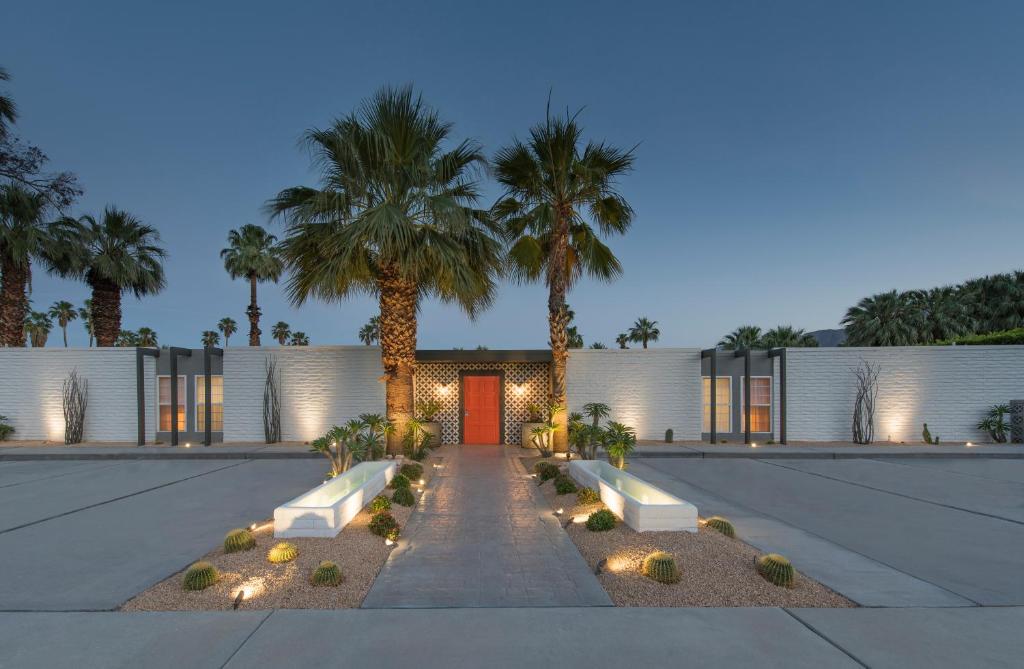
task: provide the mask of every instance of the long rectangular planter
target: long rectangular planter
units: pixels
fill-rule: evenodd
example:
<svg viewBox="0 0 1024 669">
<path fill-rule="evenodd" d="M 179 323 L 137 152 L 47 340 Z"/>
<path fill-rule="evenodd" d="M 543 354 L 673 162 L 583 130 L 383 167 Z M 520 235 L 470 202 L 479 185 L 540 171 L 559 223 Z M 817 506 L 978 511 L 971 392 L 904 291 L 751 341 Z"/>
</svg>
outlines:
<svg viewBox="0 0 1024 669">
<path fill-rule="evenodd" d="M 602 461 L 592 460 L 575 460 L 569 462 L 569 473 L 579 483 L 599 491 L 602 502 L 614 513 L 636 531 L 684 531 L 697 532 L 698 511 L 694 505 L 678 498 L 639 478 Z"/>
<path fill-rule="evenodd" d="M 276 508 L 274 512 L 274 535 L 281 538 L 298 537 L 334 537 L 379 493 L 386 487 L 396 473 L 397 465 L 395 461 L 376 461 L 361 463 L 342 474 Z"/>
</svg>

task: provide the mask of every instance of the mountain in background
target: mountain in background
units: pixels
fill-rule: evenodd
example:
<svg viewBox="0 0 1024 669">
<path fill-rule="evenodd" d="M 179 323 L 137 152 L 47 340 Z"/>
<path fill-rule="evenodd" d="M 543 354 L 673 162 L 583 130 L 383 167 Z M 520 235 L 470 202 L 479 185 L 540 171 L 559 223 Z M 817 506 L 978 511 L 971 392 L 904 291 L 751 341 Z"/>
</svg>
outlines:
<svg viewBox="0 0 1024 669">
<path fill-rule="evenodd" d="M 844 329 L 825 329 L 814 331 L 808 333 L 818 341 L 819 347 L 835 347 L 843 344 L 846 340 L 846 333 Z"/>
</svg>

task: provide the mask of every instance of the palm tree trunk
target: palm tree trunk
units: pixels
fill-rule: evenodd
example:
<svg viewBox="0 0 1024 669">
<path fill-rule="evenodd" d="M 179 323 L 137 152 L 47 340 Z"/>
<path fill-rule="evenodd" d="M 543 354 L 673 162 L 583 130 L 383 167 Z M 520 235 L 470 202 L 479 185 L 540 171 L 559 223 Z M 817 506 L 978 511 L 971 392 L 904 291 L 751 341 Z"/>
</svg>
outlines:
<svg viewBox="0 0 1024 669">
<path fill-rule="evenodd" d="M 25 291 L 28 279 L 27 273 L 23 266 L 5 259 L 0 270 L 0 332 L 0 345 L 15 347 L 25 347 L 25 341 L 24 322 L 28 312 L 28 303 Z"/>
<path fill-rule="evenodd" d="M 97 347 L 113 347 L 121 328 L 121 292 L 118 286 L 106 281 L 92 281 L 93 327 Z"/>
<path fill-rule="evenodd" d="M 568 437 L 566 372 L 568 352 L 567 328 L 569 319 L 566 305 L 568 240 L 568 212 L 559 211 L 549 262 L 549 297 L 548 301 L 550 341 L 552 356 L 552 401 L 564 409 L 553 417 L 556 429 L 553 440 L 554 452 L 566 452 L 568 448 Z"/>
<path fill-rule="evenodd" d="M 387 437 L 387 448 L 390 453 L 400 453 L 408 422 L 413 417 L 413 378 L 415 367 L 418 289 L 415 283 L 400 276 L 394 267 L 384 267 L 379 278 L 380 294 L 380 326 L 381 352 L 386 388 L 386 415 L 395 428 Z"/>
<path fill-rule="evenodd" d="M 259 321 L 261 312 L 257 302 L 257 277 L 254 272 L 249 274 L 250 284 L 250 303 L 247 309 L 247 313 L 250 321 L 249 342 L 249 346 L 260 346 L 260 339 L 261 331 L 259 327 Z"/>
</svg>

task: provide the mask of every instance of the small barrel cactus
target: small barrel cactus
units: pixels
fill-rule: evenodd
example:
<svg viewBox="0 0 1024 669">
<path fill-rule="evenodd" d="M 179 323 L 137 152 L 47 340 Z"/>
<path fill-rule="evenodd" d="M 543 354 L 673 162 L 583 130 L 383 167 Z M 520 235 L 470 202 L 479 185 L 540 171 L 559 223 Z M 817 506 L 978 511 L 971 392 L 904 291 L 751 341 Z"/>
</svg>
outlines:
<svg viewBox="0 0 1024 669">
<path fill-rule="evenodd" d="M 655 551 L 646 556 L 642 563 L 642 573 L 646 576 L 658 582 L 667 584 L 676 583 L 681 579 L 681 573 L 673 557 L 669 554 L 663 551 Z"/>
<path fill-rule="evenodd" d="M 315 586 L 337 586 L 344 580 L 340 569 L 336 563 L 329 561 L 322 561 L 313 572 L 311 576 L 311 583 Z"/>
<path fill-rule="evenodd" d="M 394 491 L 393 498 L 394 503 L 402 506 L 409 507 L 413 506 L 415 503 L 415 498 L 411 489 L 407 487 L 403 488 L 399 488 Z"/>
<path fill-rule="evenodd" d="M 396 519 L 389 512 L 380 512 L 373 516 L 369 524 L 369 528 L 372 533 L 385 538 L 391 530 L 398 529 L 399 525 Z"/>
<path fill-rule="evenodd" d="M 666 430 L 665 435 L 665 443 L 673 443 L 674 436 L 674 432 L 671 428 Z"/>
<path fill-rule="evenodd" d="M 771 553 L 758 558 L 756 563 L 757 571 L 763 578 L 777 586 L 786 587 L 792 587 L 795 575 L 795 571 L 789 560 L 778 554 Z"/>
<path fill-rule="evenodd" d="M 411 482 L 409 478 L 404 475 L 399 473 L 395 475 L 389 483 L 389 487 L 393 489 L 405 488 L 409 488 L 411 486 Z"/>
<path fill-rule="evenodd" d="M 382 511 L 389 511 L 392 507 L 391 500 L 383 495 L 377 495 L 371 502 L 369 506 L 372 513 L 378 513 Z"/>
<path fill-rule="evenodd" d="M 255 539 L 249 530 L 242 528 L 237 528 L 228 532 L 224 539 L 223 546 L 225 553 L 231 553 L 250 550 L 256 547 L 256 543 Z"/>
<path fill-rule="evenodd" d="M 196 591 L 202 590 L 216 583 L 220 576 L 218 571 L 211 562 L 203 561 L 198 561 L 190 566 L 185 572 L 183 580 L 183 587 L 185 590 Z"/>
<path fill-rule="evenodd" d="M 406 463 L 401 466 L 399 473 L 409 479 L 418 481 L 423 475 L 423 466 L 418 463 Z"/>
<path fill-rule="evenodd" d="M 736 534 L 734 527 L 730 521 L 720 516 L 714 516 L 709 518 L 705 522 L 705 526 L 710 529 L 715 530 L 730 538 L 735 538 Z"/>
<path fill-rule="evenodd" d="M 601 502 L 600 493 L 592 488 L 584 487 L 577 490 L 577 503 L 581 505 L 589 505 Z"/>
<path fill-rule="evenodd" d="M 613 512 L 607 509 L 601 509 L 591 514 L 586 521 L 586 526 L 589 531 L 607 531 L 613 529 L 617 523 L 617 519 Z"/>
<path fill-rule="evenodd" d="M 561 495 L 575 493 L 578 491 L 577 485 L 572 478 L 564 474 L 560 474 L 554 479 L 554 483 L 556 494 Z"/>
<path fill-rule="evenodd" d="M 268 561 L 275 564 L 285 563 L 294 560 L 298 555 L 298 550 L 296 546 L 289 542 L 279 542 L 270 549 L 267 555 Z"/>
</svg>

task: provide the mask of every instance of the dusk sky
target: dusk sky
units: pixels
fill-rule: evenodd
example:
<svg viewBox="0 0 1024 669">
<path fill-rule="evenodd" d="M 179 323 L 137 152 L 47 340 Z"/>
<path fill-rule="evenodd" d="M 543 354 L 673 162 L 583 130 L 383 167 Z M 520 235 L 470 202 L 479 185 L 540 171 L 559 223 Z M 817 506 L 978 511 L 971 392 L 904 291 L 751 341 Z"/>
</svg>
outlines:
<svg viewBox="0 0 1024 669">
<path fill-rule="evenodd" d="M 568 297 L 585 342 L 613 342 L 639 315 L 659 321 L 662 346 L 709 346 L 741 323 L 834 329 L 850 304 L 870 293 L 959 282 L 970 277 L 1022 268 L 1024 201 L 1024 2 L 423 2 L 56 3 L 37 0 L 4 3 L 0 63 L 13 77 L 4 87 L 21 109 L 15 133 L 43 148 L 55 169 L 75 171 L 86 191 L 71 214 L 98 213 L 111 202 L 159 228 L 169 253 L 167 291 L 141 301 L 125 297 L 123 327 L 152 326 L 163 345 L 200 346 L 200 334 L 226 315 L 239 322 L 233 345 L 246 342 L 248 285 L 229 279 L 218 256 L 229 230 L 251 222 L 282 232 L 261 213 L 264 202 L 284 187 L 313 183 L 308 155 L 297 146 L 301 133 L 349 112 L 382 85 L 412 83 L 455 127 L 455 136 L 480 140 L 489 154 L 542 119 L 549 90 L 557 110 L 585 108 L 581 117 L 590 138 L 636 149 L 636 168 L 620 185 L 637 214 L 632 231 L 610 241 L 626 272 L 612 285 L 583 280 Z M 472 323 L 455 308 L 424 302 L 419 321 L 420 348 L 539 348 L 547 345 L 545 287 L 504 285 L 494 306 Z M 284 320 L 319 344 L 357 344 L 356 331 L 377 309 L 371 297 L 291 308 L 280 285 L 260 285 L 265 344 L 273 322 Z M 36 310 L 63 298 L 80 305 L 88 288 L 37 272 L 31 299 Z M 87 344 L 79 322 L 71 325 L 71 345 Z M 490 182 L 485 205 L 500 193 Z"/>
</svg>

